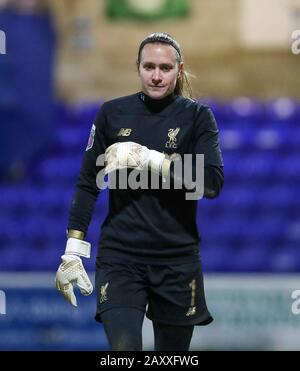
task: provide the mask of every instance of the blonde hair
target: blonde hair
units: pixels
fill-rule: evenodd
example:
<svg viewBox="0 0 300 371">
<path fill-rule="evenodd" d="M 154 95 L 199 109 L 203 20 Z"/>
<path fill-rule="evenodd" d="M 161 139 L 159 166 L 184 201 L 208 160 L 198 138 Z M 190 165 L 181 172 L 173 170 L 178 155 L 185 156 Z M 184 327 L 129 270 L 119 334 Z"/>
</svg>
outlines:
<svg viewBox="0 0 300 371">
<path fill-rule="evenodd" d="M 195 76 L 193 75 L 187 71 L 183 70 L 180 74 L 180 75 L 177 79 L 177 80 L 174 92 L 176 94 L 185 97 L 183 98 L 188 98 L 193 99 L 193 91 L 191 83 L 191 78 Z"/>
<path fill-rule="evenodd" d="M 183 62 L 183 58 L 181 48 L 179 44 L 172 36 L 167 33 L 152 33 L 145 38 L 141 43 L 139 47 L 137 60 L 136 64 L 138 69 L 141 61 L 141 54 L 143 49 L 146 44 L 153 43 L 161 43 L 165 44 L 170 45 L 174 48 L 176 56 L 177 63 L 180 65 L 181 62 Z M 176 85 L 174 91 L 175 94 L 188 98 L 193 99 L 193 92 L 191 83 L 190 79 L 194 76 L 186 70 L 182 70 L 179 75 L 177 79 Z"/>
</svg>

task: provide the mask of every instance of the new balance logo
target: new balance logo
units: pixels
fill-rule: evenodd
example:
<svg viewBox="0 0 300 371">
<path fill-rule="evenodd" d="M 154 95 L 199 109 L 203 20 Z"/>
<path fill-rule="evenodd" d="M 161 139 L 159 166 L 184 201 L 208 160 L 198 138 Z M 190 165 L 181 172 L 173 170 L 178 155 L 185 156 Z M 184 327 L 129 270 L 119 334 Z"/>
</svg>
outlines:
<svg viewBox="0 0 300 371">
<path fill-rule="evenodd" d="M 124 136 L 126 137 L 130 135 L 132 130 L 133 129 L 125 128 L 121 128 L 118 134 L 118 136 Z"/>
</svg>

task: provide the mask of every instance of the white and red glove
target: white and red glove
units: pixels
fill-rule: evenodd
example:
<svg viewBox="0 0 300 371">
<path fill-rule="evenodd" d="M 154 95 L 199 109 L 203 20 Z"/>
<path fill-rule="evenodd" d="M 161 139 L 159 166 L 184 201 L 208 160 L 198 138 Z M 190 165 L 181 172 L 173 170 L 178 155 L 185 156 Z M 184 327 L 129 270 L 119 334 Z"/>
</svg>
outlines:
<svg viewBox="0 0 300 371">
<path fill-rule="evenodd" d="M 74 285 L 78 286 L 82 294 L 87 296 L 91 294 L 93 290 L 92 284 L 88 276 L 82 263 L 81 256 L 89 258 L 90 254 L 91 245 L 87 242 L 76 238 L 68 238 L 64 255 L 62 255 L 62 262 L 59 267 L 56 273 L 55 282 L 56 287 L 62 294 L 67 301 L 74 306 L 77 307 L 77 302 L 76 297 L 74 293 Z"/>
</svg>

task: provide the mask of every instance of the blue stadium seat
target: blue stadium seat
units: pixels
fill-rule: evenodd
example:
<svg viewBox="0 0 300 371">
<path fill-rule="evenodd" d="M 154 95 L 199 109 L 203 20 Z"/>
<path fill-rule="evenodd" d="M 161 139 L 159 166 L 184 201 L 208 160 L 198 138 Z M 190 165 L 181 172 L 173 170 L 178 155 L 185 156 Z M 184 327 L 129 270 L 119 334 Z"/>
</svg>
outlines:
<svg viewBox="0 0 300 371">
<path fill-rule="evenodd" d="M 266 115 L 268 120 L 273 123 L 277 123 L 285 125 L 290 124 L 294 125 L 297 123 L 300 116 L 299 113 L 299 106 L 296 102 L 291 99 L 287 97 L 280 97 L 282 98 L 277 98 L 269 102 L 265 106 Z"/>
<path fill-rule="evenodd" d="M 273 250 L 272 255 L 270 261 L 270 265 L 269 269 L 274 272 L 282 273 L 293 272 L 298 273 L 300 270 L 300 261 L 299 246 L 299 242 L 296 244 L 292 244 L 288 243 L 282 246 L 281 249 Z"/>
<path fill-rule="evenodd" d="M 234 254 L 231 255 L 231 259 L 230 270 L 234 272 L 259 272 L 268 271 L 269 267 L 270 250 L 268 248 L 264 243 L 254 243 L 242 248 L 237 248 Z"/>
<path fill-rule="evenodd" d="M 230 123 L 234 123 L 241 128 L 249 127 L 253 128 L 254 124 L 261 127 L 264 123 L 265 118 L 264 111 L 264 107 L 263 103 L 254 99 L 247 97 L 238 97 L 228 104 L 228 112 L 230 119 Z"/>
<path fill-rule="evenodd" d="M 75 150 L 77 153 L 80 148 L 85 148 L 85 144 L 87 143 L 89 135 L 89 129 L 85 127 L 74 127 L 76 128 L 69 127 L 63 128 L 65 127 L 61 128 L 58 134 L 58 141 L 57 145 L 60 145 L 61 150 L 71 152 L 71 150 Z"/>
</svg>

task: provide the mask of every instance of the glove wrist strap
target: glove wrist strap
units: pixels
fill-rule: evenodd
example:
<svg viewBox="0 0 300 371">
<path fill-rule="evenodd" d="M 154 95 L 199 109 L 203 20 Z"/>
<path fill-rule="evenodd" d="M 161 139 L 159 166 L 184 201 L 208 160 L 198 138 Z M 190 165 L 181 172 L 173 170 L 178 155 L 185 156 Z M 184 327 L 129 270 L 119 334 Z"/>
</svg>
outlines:
<svg viewBox="0 0 300 371">
<path fill-rule="evenodd" d="M 69 255 L 72 254 L 83 257 L 90 258 L 91 243 L 75 238 L 70 237 L 72 238 L 68 238 L 65 251 L 65 254 Z"/>
</svg>

